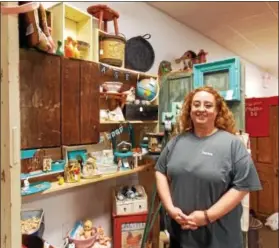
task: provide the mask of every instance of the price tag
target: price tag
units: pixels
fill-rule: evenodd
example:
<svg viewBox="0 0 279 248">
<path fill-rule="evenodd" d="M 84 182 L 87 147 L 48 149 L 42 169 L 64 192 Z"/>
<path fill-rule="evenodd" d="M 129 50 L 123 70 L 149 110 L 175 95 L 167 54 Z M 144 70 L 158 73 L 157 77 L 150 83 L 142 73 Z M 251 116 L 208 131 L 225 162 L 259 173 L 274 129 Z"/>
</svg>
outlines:
<svg viewBox="0 0 279 248">
<path fill-rule="evenodd" d="M 233 90 L 227 90 L 225 98 L 227 100 L 232 100 L 233 98 Z"/>
</svg>

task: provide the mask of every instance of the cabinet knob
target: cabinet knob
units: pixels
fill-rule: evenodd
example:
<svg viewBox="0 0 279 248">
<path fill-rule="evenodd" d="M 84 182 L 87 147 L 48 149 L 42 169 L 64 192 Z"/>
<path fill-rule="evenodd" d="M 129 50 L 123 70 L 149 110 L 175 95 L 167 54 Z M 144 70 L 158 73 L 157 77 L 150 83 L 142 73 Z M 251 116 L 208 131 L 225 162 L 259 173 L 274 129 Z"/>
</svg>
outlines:
<svg viewBox="0 0 279 248">
<path fill-rule="evenodd" d="M 96 130 L 96 125 L 95 126 L 94 124 L 93 129 Z"/>
</svg>

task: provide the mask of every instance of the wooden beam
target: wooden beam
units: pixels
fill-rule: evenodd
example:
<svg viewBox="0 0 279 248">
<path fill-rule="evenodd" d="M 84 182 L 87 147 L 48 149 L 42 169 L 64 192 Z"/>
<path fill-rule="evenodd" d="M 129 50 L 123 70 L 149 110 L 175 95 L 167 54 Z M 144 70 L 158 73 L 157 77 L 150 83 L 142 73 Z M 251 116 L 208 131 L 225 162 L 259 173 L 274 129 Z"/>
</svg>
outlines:
<svg viewBox="0 0 279 248">
<path fill-rule="evenodd" d="M 0 248 L 17 248 L 21 247 L 21 234 L 20 213 L 21 207 L 20 184 L 20 125 L 19 90 L 19 46 L 18 23 L 18 15 L 1 15 L 1 243 Z M 1 6 L 15 6 L 19 4 L 16 2 L 1 2 Z"/>
</svg>

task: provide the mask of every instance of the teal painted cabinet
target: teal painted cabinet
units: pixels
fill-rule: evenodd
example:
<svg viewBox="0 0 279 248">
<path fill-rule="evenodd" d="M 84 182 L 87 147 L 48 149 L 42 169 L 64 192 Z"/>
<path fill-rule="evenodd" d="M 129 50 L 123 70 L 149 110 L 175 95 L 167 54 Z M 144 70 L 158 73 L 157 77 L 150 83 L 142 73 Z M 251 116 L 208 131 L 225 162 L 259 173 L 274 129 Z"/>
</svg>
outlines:
<svg viewBox="0 0 279 248">
<path fill-rule="evenodd" d="M 234 58 L 229 58 L 222 60 L 212 62 L 208 63 L 199 64 L 195 64 L 193 69 L 194 77 L 194 88 L 198 88 L 202 86 L 209 85 L 213 87 L 218 90 L 220 94 L 224 97 L 225 100 L 230 101 L 241 101 L 241 66 L 239 58 L 233 57 Z"/>
<path fill-rule="evenodd" d="M 202 64 L 195 64 L 193 70 L 194 76 L 193 89 L 198 88 L 207 85 L 211 86 L 218 90 L 220 94 L 224 97 L 234 116 L 236 123 L 237 128 L 245 131 L 245 87 L 244 66 L 241 62 L 239 58 L 235 57 Z"/>
<path fill-rule="evenodd" d="M 160 126 L 160 130 L 162 130 L 162 126 L 163 118 L 166 114 L 170 114 L 168 115 L 174 114 L 175 110 L 174 107 L 179 103 L 183 102 L 185 95 L 189 93 L 193 88 L 193 86 L 192 73 L 184 72 L 172 72 L 163 76 L 160 80 L 160 84 L 161 86 L 159 96 L 159 114 Z"/>
</svg>

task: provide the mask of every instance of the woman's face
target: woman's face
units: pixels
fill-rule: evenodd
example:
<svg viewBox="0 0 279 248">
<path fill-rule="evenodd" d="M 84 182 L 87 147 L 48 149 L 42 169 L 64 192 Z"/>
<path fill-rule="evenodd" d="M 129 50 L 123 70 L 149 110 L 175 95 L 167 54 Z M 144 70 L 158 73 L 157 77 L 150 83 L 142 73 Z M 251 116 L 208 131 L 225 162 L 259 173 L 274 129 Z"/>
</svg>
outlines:
<svg viewBox="0 0 279 248">
<path fill-rule="evenodd" d="M 210 126 L 214 125 L 217 114 L 215 97 L 211 93 L 204 91 L 200 91 L 195 94 L 192 101 L 191 111 L 190 115 L 192 120 L 194 124 L 194 126 Z"/>
</svg>

